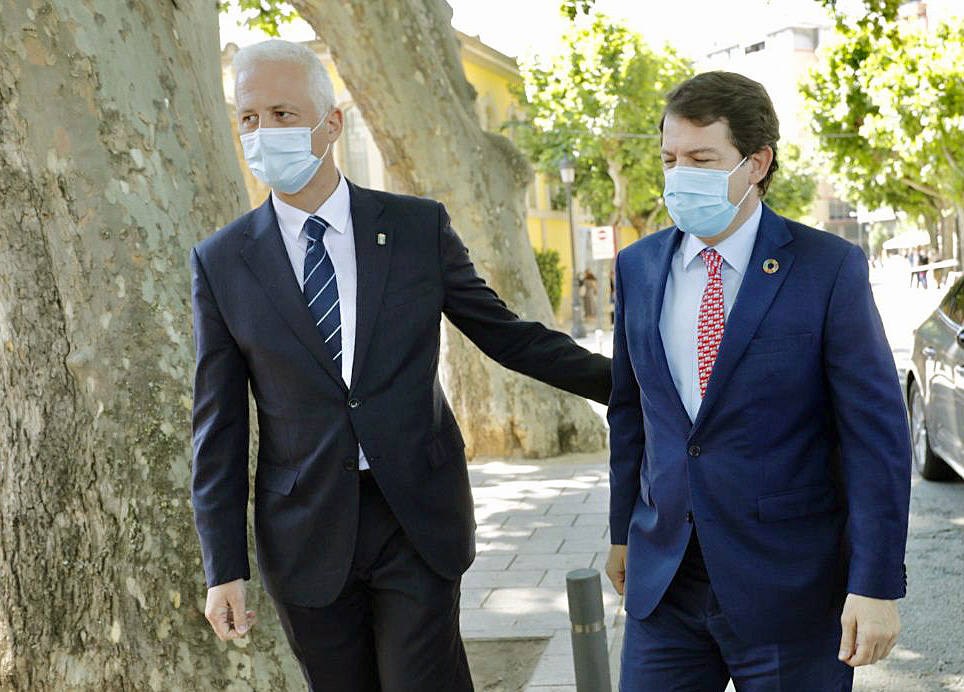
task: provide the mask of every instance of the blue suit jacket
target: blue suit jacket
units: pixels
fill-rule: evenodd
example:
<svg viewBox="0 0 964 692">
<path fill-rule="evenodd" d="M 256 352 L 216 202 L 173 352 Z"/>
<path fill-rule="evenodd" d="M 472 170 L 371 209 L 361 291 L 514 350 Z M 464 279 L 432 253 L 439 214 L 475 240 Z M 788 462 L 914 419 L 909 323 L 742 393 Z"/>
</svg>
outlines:
<svg viewBox="0 0 964 692">
<path fill-rule="evenodd" d="M 838 615 L 846 592 L 886 599 L 903 597 L 906 586 L 904 559 L 909 504 L 910 444 L 905 410 L 893 359 L 872 295 L 863 251 L 840 238 L 785 219 L 764 207 L 757 240 L 728 323 L 697 419 L 691 424 L 672 380 L 658 327 L 666 279 L 683 232 L 672 228 L 644 238 L 622 251 L 617 258 L 613 390 L 608 416 L 611 428 L 611 543 L 628 545 L 626 609 L 634 618 L 646 618 L 657 605 L 678 569 L 692 530 L 697 530 L 711 583 L 727 619 L 738 634 L 753 642 L 773 641 L 806 635 L 807 629 Z M 762 270 L 765 259 L 777 259 L 779 270 L 770 275 Z"/>
</svg>

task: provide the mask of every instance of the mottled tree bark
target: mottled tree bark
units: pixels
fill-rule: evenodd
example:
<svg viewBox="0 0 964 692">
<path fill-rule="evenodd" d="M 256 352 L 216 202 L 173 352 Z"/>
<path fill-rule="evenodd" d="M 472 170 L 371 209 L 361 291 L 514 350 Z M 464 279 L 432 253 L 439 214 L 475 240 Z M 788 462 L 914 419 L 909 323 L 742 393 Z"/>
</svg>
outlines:
<svg viewBox="0 0 964 692">
<path fill-rule="evenodd" d="M 337 68 L 374 135 L 392 178 L 408 192 L 441 200 L 446 206 L 479 271 L 514 311 L 524 318 L 553 324 L 553 315 L 528 240 L 525 221 L 525 189 L 532 175 L 528 163 L 507 138 L 483 131 L 474 108 L 476 93 L 464 76 L 458 42 L 451 26 L 451 9 L 444 0 L 293 0 L 293 4 L 330 48 Z M 564 452 L 601 450 L 605 444 L 605 427 L 584 401 L 503 369 L 483 355 L 455 329 L 446 324 L 441 379 L 464 432 L 469 452 L 476 455 L 519 455 L 542 458 Z"/>
<path fill-rule="evenodd" d="M 220 80 L 214 0 L 5 0 L 0 3 L 0 479 L 0 690 L 263 690 L 301 687 L 300 675 L 260 589 L 248 590 L 262 620 L 246 643 L 225 645 L 216 639 L 203 617 L 205 589 L 189 502 L 191 377 L 193 372 L 188 255 L 191 245 L 244 210 L 244 193 L 229 135 Z"/>
</svg>

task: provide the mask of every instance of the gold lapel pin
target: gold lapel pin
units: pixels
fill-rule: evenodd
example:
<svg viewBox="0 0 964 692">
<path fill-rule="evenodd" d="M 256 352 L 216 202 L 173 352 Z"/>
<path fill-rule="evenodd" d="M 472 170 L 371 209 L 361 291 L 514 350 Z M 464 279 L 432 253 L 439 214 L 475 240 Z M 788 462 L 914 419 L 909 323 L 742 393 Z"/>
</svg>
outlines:
<svg viewBox="0 0 964 692">
<path fill-rule="evenodd" d="M 378 245 L 382 246 L 386 245 L 387 237 L 385 233 L 380 232 L 376 234 L 376 241 Z"/>
<path fill-rule="evenodd" d="M 773 274 L 778 271 L 780 266 L 778 260 L 771 258 L 764 261 L 763 266 L 763 271 L 768 274 Z"/>
</svg>

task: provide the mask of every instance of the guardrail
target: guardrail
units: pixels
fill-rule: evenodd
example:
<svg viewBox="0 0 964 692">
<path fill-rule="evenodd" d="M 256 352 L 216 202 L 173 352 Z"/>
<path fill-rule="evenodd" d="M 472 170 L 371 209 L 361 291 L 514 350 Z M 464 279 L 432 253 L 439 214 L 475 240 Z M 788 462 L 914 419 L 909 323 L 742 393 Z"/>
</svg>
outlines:
<svg viewBox="0 0 964 692">
<path fill-rule="evenodd" d="M 957 260 L 950 259 L 922 265 L 912 266 L 905 267 L 905 270 L 911 273 L 947 268 L 955 268 L 959 265 Z"/>
</svg>

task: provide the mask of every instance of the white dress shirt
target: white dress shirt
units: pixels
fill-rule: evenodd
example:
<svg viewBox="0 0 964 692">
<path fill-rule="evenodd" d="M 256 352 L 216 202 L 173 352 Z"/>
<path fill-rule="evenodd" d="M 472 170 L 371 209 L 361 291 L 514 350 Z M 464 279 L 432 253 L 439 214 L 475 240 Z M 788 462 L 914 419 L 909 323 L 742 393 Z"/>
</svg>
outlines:
<svg viewBox="0 0 964 692">
<path fill-rule="evenodd" d="M 707 266 L 698 254 L 709 245 L 695 236 L 686 233 L 672 258 L 664 294 L 659 327 L 671 375 L 686 411 L 692 422 L 696 419 L 702 400 L 699 383 L 697 330 L 699 309 L 708 279 Z M 728 318 L 743 280 L 755 242 L 762 213 L 762 204 L 758 203 L 754 212 L 733 234 L 714 247 L 723 258 L 722 273 L 725 318 Z"/>
<path fill-rule="evenodd" d="M 356 328 L 357 270 L 352 220 L 350 210 L 350 196 L 346 178 L 339 173 L 339 182 L 335 190 L 314 213 L 326 221 L 330 227 L 323 236 L 323 243 L 333 263 L 338 293 L 341 324 L 342 358 L 342 377 L 345 383 L 350 386 L 352 374 Z M 310 213 L 285 203 L 272 193 L 272 201 L 283 240 L 299 287 L 304 286 L 304 266 L 308 240 L 302 228 Z M 359 445 L 359 469 L 370 468 L 363 452 Z"/>
</svg>

